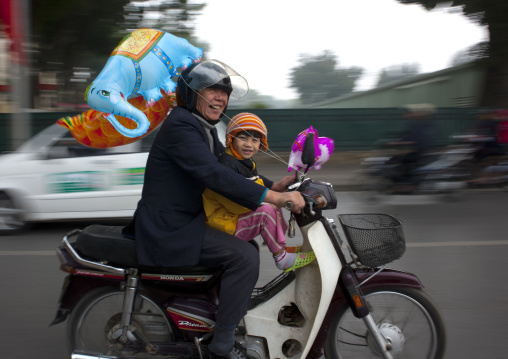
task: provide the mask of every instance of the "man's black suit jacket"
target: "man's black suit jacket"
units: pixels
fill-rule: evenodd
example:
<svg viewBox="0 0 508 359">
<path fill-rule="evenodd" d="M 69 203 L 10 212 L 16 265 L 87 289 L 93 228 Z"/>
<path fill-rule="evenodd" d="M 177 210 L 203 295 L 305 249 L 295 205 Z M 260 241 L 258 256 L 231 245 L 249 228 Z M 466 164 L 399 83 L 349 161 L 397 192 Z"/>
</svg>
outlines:
<svg viewBox="0 0 508 359">
<path fill-rule="evenodd" d="M 154 266 L 181 266 L 198 264 L 206 221 L 202 203 L 202 192 L 207 187 L 254 211 L 261 202 L 266 188 L 246 179 L 218 162 L 218 157 L 224 150 L 223 145 L 218 141 L 216 128 L 211 131 L 215 144 L 213 154 L 210 150 L 209 141 L 202 124 L 187 110 L 176 106 L 162 124 L 150 151 L 146 166 L 142 196 L 131 223 L 124 228 L 124 235 L 135 238 L 139 265 Z"/>
</svg>

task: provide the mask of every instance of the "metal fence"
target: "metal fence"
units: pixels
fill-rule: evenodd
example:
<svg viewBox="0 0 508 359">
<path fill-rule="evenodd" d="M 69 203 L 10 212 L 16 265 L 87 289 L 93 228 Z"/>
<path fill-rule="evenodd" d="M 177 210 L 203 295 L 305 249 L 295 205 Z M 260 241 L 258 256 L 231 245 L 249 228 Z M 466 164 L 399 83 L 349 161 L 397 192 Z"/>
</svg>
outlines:
<svg viewBox="0 0 508 359">
<path fill-rule="evenodd" d="M 245 109 L 229 109 L 226 114 L 225 121 L 241 112 L 252 112 L 259 116 L 265 123 L 268 129 L 269 147 L 275 151 L 288 151 L 298 133 L 311 126 L 318 130 L 318 135 L 335 139 L 335 151 L 368 150 L 377 147 L 376 140 L 396 137 L 408 127 L 408 120 L 403 118 L 403 111 L 398 108 L 367 108 L 365 109 L 263 109 L 259 110 Z M 433 117 L 437 128 L 436 145 L 445 145 L 450 143 L 450 136 L 454 134 L 463 133 L 471 126 L 479 109 L 473 108 L 439 108 Z M 31 134 L 34 135 L 60 118 L 77 114 L 66 112 L 41 112 L 29 114 L 31 119 Z M 12 150 L 10 138 L 10 124 L 11 118 L 10 114 L 0 113 L 0 152 Z"/>
<path fill-rule="evenodd" d="M 378 140 L 397 137 L 409 127 L 408 120 L 403 117 L 403 110 L 398 108 L 371 108 L 367 109 L 293 109 L 271 110 L 249 110 L 261 118 L 265 123 L 268 129 L 269 146 L 273 150 L 279 150 L 288 151 L 297 134 L 312 125 L 318 131 L 318 135 L 335 139 L 335 151 L 368 150 L 375 148 Z M 465 132 L 471 127 L 478 109 L 468 108 L 439 108 L 432 118 L 436 126 L 436 136 L 435 141 L 436 145 L 444 145 L 449 144 L 451 135 Z M 235 109 L 227 112 L 227 116 L 231 118 L 239 112 L 248 111 Z"/>
</svg>

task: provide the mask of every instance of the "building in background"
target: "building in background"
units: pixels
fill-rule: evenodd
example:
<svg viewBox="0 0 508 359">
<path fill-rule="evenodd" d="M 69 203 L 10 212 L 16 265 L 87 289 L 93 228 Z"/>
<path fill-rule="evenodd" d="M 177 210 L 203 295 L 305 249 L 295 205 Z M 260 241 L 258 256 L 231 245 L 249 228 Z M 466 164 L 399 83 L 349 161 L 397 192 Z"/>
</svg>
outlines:
<svg viewBox="0 0 508 359">
<path fill-rule="evenodd" d="M 479 107 L 486 71 L 476 63 L 470 62 L 461 65 L 430 73 L 422 74 L 366 91 L 354 93 L 310 105 L 314 108 L 395 108 L 414 103 L 431 103 L 440 108 L 467 107 Z"/>
</svg>

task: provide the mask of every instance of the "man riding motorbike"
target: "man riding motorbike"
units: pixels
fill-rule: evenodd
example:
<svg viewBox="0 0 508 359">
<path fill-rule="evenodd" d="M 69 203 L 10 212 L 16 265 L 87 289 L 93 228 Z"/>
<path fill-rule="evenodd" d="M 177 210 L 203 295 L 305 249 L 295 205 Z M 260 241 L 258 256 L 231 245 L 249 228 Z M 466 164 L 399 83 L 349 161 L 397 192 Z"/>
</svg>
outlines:
<svg viewBox="0 0 508 359">
<path fill-rule="evenodd" d="M 261 186 L 219 164 L 218 157 L 225 150 L 218 138 L 216 126 L 226 111 L 229 99 L 238 99 L 247 93 L 248 87 L 246 80 L 227 65 L 217 60 L 211 60 L 194 64 L 182 72 L 176 91 L 177 105 L 162 124 L 148 156 L 142 194 L 132 221 L 124 229 L 123 234 L 135 239 L 139 266 L 149 267 L 170 267 L 200 265 L 211 267 L 221 267 L 223 271 L 214 335 L 209 347 L 212 358 L 248 358 L 243 347 L 234 342 L 234 330 L 247 311 L 252 291 L 257 281 L 259 272 L 259 255 L 255 247 L 226 233 L 207 227 L 202 201 L 202 192 L 207 187 L 252 210 L 265 201 L 280 207 L 290 201 L 294 204 L 293 211 L 298 212 L 304 207 L 304 201 L 299 192 L 276 192 Z"/>
<path fill-rule="evenodd" d="M 395 173 L 392 179 L 401 186 L 406 185 L 412 189 L 416 186 L 414 172 L 418 167 L 422 165 L 424 155 L 434 146 L 433 142 L 435 135 L 435 127 L 432 119 L 432 115 L 435 111 L 435 106 L 431 104 L 415 104 L 404 106 L 405 111 L 404 115 L 410 122 L 407 130 L 400 140 L 388 142 L 388 145 L 408 148 L 408 152 L 400 156 L 396 156 L 393 161 L 400 164 L 400 172 Z"/>
</svg>

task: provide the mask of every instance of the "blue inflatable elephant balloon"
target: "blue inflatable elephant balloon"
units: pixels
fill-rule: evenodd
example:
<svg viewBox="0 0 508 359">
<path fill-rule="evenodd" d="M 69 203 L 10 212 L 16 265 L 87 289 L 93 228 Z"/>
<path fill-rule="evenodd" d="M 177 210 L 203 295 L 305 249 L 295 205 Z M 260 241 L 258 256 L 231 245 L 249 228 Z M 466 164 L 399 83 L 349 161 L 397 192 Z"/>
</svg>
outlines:
<svg viewBox="0 0 508 359">
<path fill-rule="evenodd" d="M 145 114 L 127 101 L 131 95 L 142 95 L 147 102 L 147 106 L 151 106 L 162 98 L 161 88 L 169 94 L 175 90 L 177 84 L 171 79 L 179 75 L 178 68 L 185 69 L 194 62 L 199 62 L 203 54 L 202 49 L 193 46 L 186 40 L 163 31 L 152 29 L 138 29 L 126 36 L 118 46 L 114 49 L 102 71 L 86 90 L 85 99 L 92 108 L 109 114 L 107 118 L 119 133 L 126 137 L 137 137 L 146 133 L 150 124 Z M 115 115 L 122 116 L 133 120 L 138 126 L 133 129 L 129 129 L 124 126 L 116 119 Z"/>
</svg>

